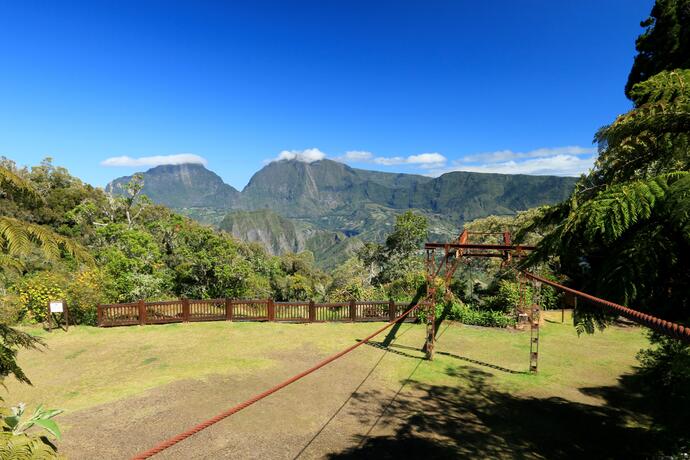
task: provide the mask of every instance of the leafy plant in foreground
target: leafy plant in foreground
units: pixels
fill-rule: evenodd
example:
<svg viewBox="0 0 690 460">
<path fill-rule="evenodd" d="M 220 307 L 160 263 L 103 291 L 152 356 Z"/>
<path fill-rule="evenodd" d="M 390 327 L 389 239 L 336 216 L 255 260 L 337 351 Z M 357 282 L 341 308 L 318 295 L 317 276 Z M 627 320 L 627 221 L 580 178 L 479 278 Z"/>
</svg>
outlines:
<svg viewBox="0 0 690 460">
<path fill-rule="evenodd" d="M 61 440 L 61 433 L 58 426 L 53 418 L 64 411 L 57 409 L 46 409 L 40 404 L 29 418 L 23 419 L 26 407 L 22 402 L 8 411 L 5 407 L 0 410 L 1 421 L 0 444 L 0 459 L 49 459 L 58 457 L 56 448 L 47 436 L 30 434 L 27 431 L 33 427 L 42 428 L 57 440 Z"/>
</svg>

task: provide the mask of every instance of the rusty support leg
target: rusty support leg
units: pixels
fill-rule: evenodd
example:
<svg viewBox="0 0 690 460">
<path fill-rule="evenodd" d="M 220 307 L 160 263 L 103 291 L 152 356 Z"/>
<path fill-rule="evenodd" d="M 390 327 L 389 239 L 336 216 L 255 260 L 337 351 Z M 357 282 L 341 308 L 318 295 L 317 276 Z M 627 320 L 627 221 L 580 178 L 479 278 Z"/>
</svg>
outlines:
<svg viewBox="0 0 690 460">
<path fill-rule="evenodd" d="M 503 259 L 502 266 L 505 266 L 509 264 L 511 260 L 511 254 L 509 250 L 505 250 L 504 252 L 503 250 Z M 511 235 L 509 231 L 505 231 L 504 233 L 503 231 L 503 244 L 507 246 L 511 245 Z"/>
<path fill-rule="evenodd" d="M 432 361 L 434 357 L 435 333 L 435 307 L 434 296 L 431 297 L 430 303 L 427 309 L 427 313 L 426 338 L 425 347 L 426 359 Z"/>
<path fill-rule="evenodd" d="M 539 338 L 540 305 L 541 286 L 541 282 L 533 282 L 533 289 L 532 302 L 530 314 L 530 328 L 531 332 L 530 345 L 530 373 L 538 373 Z"/>
</svg>

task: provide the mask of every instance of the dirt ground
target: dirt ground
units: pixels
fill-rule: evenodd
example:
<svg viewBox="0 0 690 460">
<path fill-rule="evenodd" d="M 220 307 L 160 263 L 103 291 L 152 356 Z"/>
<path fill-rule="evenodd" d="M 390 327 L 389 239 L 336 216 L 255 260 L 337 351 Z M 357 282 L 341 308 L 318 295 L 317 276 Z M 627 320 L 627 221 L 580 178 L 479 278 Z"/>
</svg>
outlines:
<svg viewBox="0 0 690 460">
<path fill-rule="evenodd" d="M 442 326 L 434 362 L 425 361 L 419 348 L 424 340 L 424 326 L 403 324 L 393 341 L 367 344 L 313 374 L 180 443 L 154 458 L 164 459 L 467 458 L 610 458 L 647 452 L 655 444 L 648 419 L 624 400 L 632 393 L 620 383 L 634 363 L 634 354 L 645 341 L 640 329 L 617 327 L 579 341 L 570 324 L 560 324 L 560 314 L 544 325 L 540 374 L 526 374 L 529 333 L 468 327 L 454 324 Z M 99 340 L 99 346 L 107 346 L 106 338 L 120 337 L 124 353 L 124 338 L 133 335 L 131 348 L 151 333 L 160 334 L 155 343 L 174 333 L 184 338 L 213 333 L 239 338 L 250 334 L 270 340 L 253 351 L 243 342 L 245 355 L 262 357 L 262 367 L 176 380 L 106 402 L 83 407 L 59 416 L 65 439 L 58 446 L 69 459 L 126 459 L 149 448 L 315 364 L 347 343 L 353 343 L 381 325 L 267 325 L 197 324 L 182 328 L 91 331 L 53 339 L 52 353 L 73 356 L 86 342 Z M 32 368 L 56 360 L 38 352 L 26 357 Z M 103 368 L 103 372 L 124 378 L 131 375 L 124 363 L 121 369 Z M 37 386 L 47 386 L 51 378 L 36 371 Z M 72 360 L 87 363 L 91 356 L 87 350 Z M 132 368 L 141 368 L 144 355 L 138 354 Z M 155 351 L 163 361 L 163 350 L 172 353 L 168 344 Z M 240 351 L 215 350 L 234 357 Z M 69 405 L 70 393 L 64 393 L 62 402 Z M 163 365 L 158 372 L 173 372 Z"/>
<path fill-rule="evenodd" d="M 362 435 L 394 434 L 396 425 L 395 418 L 382 413 L 381 403 L 410 397 L 407 393 L 399 394 L 377 376 L 376 369 L 382 360 L 401 360 L 400 364 L 413 369 L 421 360 L 422 352 L 412 352 L 420 358 L 404 357 L 365 346 L 317 372 L 168 450 L 156 458 L 185 459 L 232 458 L 263 459 L 323 458 L 326 454 L 341 452 L 358 444 Z M 237 403 L 242 401 L 311 366 L 327 354 L 305 346 L 296 353 L 273 353 L 270 357 L 278 360 L 280 365 L 267 371 L 239 378 L 215 376 L 203 381 L 187 380 L 173 383 L 147 392 L 143 395 L 81 411 L 64 418 L 63 423 L 71 427 L 65 433 L 65 442 L 59 447 L 70 459 L 127 458 Z"/>
</svg>

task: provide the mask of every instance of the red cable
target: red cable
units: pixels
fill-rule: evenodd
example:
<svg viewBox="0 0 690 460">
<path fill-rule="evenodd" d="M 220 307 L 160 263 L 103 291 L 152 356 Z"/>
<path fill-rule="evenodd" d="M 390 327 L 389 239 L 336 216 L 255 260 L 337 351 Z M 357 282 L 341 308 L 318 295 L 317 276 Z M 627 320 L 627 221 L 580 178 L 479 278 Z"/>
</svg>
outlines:
<svg viewBox="0 0 690 460">
<path fill-rule="evenodd" d="M 616 303 L 608 301 L 574 289 L 564 286 L 552 281 L 524 271 L 523 273 L 528 277 L 535 280 L 586 299 L 590 301 L 610 308 L 637 323 L 653 329 L 665 335 L 690 343 L 690 327 L 685 327 L 679 324 L 661 319 L 660 318 L 637 311 Z"/>
<path fill-rule="evenodd" d="M 186 431 L 164 441 L 152 448 L 133 457 L 132 460 L 143 460 L 151 457 L 220 421 L 236 413 L 310 374 L 357 348 L 402 319 L 420 306 L 417 304 L 378 330 L 359 342 L 325 359 L 312 367 L 241 403 L 199 424 Z"/>
</svg>

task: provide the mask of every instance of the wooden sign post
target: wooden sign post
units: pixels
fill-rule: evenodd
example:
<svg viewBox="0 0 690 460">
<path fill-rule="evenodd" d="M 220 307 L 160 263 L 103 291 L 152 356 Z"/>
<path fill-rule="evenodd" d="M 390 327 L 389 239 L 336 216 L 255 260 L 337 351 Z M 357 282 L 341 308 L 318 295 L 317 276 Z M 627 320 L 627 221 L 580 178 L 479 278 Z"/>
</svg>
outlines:
<svg viewBox="0 0 690 460">
<path fill-rule="evenodd" d="M 65 326 L 64 330 L 67 331 L 69 326 L 69 318 L 68 309 L 65 300 L 50 300 L 48 307 L 48 331 L 52 331 L 52 321 L 55 320 L 56 327 L 61 328 L 60 323 L 60 318 L 61 318 Z"/>
</svg>

